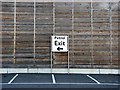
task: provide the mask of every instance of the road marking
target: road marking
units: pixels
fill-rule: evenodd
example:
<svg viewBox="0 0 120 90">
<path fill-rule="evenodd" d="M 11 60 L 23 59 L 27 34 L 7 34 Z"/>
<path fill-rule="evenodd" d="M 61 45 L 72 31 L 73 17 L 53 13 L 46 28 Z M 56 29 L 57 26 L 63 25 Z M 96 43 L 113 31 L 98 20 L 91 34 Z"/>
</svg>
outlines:
<svg viewBox="0 0 120 90">
<path fill-rule="evenodd" d="M 97 83 L 56 83 L 56 85 L 76 85 L 74 84 L 79 85 L 86 85 L 84 84 L 88 85 L 99 85 Z M 28 85 L 26 84 L 31 85 L 31 84 L 34 85 L 36 84 L 37 86 L 37 84 L 46 85 L 46 84 L 53 85 L 53 83 L 11 83 L 12 85 L 21 84 L 19 85 L 24 84 Z M 116 83 L 103 83 L 99 84 L 100 85 L 112 85 L 116 86 L 120 85 L 120 84 Z M 7 85 L 9 83 L 0 83 L 0 84 Z"/>
<path fill-rule="evenodd" d="M 52 79 L 54 85 L 56 82 L 54 74 L 52 74 Z"/>
<path fill-rule="evenodd" d="M 88 77 L 94 81 L 98 84 L 101 84 L 99 81 L 89 75 L 86 76 Z"/>
<path fill-rule="evenodd" d="M 17 73 L 8 83 L 9 84 L 10 84 L 15 80 L 18 75 Z"/>
</svg>

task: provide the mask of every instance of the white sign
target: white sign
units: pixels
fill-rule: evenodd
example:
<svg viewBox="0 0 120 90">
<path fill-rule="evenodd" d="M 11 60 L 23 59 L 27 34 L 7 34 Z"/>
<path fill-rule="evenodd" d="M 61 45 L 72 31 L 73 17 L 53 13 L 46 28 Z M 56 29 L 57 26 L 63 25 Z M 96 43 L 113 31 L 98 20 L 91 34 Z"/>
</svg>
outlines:
<svg viewBox="0 0 120 90">
<path fill-rule="evenodd" d="M 68 50 L 68 36 L 52 36 L 52 51 L 55 52 L 67 52 Z"/>
</svg>

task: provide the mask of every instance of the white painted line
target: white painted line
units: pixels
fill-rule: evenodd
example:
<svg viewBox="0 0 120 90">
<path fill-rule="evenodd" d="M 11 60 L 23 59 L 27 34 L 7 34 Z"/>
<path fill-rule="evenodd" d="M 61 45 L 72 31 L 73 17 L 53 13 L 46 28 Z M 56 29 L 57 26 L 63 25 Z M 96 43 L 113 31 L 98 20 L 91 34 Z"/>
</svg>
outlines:
<svg viewBox="0 0 120 90">
<path fill-rule="evenodd" d="M 52 74 L 52 79 L 54 85 L 56 82 L 54 74 Z"/>
<path fill-rule="evenodd" d="M 98 84 L 102 84 L 94 78 L 89 75 L 86 76 L 88 77 L 94 81 Z"/>
<path fill-rule="evenodd" d="M 10 84 L 15 80 L 18 75 L 17 73 L 8 83 L 9 84 Z"/>
</svg>

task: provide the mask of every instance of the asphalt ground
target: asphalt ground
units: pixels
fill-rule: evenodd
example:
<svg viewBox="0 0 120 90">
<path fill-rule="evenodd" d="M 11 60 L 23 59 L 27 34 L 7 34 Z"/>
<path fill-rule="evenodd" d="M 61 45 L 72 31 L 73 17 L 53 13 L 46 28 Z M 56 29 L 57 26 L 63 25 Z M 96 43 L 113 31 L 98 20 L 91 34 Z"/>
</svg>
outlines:
<svg viewBox="0 0 120 90">
<path fill-rule="evenodd" d="M 106 74 L 108 75 L 90 74 L 91 75 L 87 74 L 32 74 L 28 73 L 30 74 L 2 74 L 2 84 L 1 82 L 2 88 L 13 88 L 11 89 L 16 88 L 100 88 L 102 90 L 106 88 L 109 88 L 113 90 L 120 90 L 120 75 L 110 75 Z"/>
</svg>

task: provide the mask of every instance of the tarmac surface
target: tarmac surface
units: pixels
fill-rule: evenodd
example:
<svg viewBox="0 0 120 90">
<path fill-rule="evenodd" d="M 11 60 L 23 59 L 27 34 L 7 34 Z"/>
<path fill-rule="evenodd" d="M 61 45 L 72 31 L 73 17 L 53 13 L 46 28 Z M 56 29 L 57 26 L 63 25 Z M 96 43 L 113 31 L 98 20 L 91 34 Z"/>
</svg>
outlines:
<svg viewBox="0 0 120 90">
<path fill-rule="evenodd" d="M 2 74 L 2 84 L 1 82 L 2 88 L 101 88 L 101 89 L 105 88 L 109 88 L 114 90 L 117 89 L 115 90 L 120 90 L 120 75 L 111 75 L 105 74 L 107 75 L 103 74 L 102 75 L 96 74 L 89 74 L 91 75 L 87 74 L 32 74 L 28 73 L 30 74 Z"/>
</svg>

